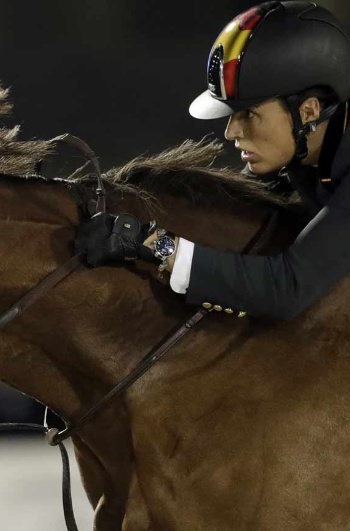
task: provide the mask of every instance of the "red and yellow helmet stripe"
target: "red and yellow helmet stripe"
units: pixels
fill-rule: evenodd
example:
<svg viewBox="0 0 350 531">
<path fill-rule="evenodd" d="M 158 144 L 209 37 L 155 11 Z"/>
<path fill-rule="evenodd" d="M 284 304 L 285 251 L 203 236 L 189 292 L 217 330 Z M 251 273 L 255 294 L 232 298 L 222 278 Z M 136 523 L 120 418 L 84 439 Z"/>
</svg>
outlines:
<svg viewBox="0 0 350 531">
<path fill-rule="evenodd" d="M 277 2 L 269 2 L 252 8 L 242 13 L 232 20 L 222 31 L 217 38 L 212 47 L 210 59 L 218 47 L 222 47 L 223 53 L 221 69 L 221 99 L 231 99 L 238 97 L 237 90 L 240 61 L 249 39 L 257 26 L 264 17 L 271 9 L 276 7 Z"/>
</svg>

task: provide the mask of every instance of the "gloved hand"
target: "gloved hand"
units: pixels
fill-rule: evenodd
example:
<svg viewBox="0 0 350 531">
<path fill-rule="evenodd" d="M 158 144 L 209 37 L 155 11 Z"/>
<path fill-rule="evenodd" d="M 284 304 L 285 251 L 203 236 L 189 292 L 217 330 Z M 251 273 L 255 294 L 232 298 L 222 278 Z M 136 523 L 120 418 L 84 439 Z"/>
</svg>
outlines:
<svg viewBox="0 0 350 531">
<path fill-rule="evenodd" d="M 158 259 L 155 258 L 151 249 L 143 245 L 143 241 L 154 231 L 156 222 L 140 223 L 138 219 L 130 214 L 124 214 L 120 216 L 116 216 L 108 213 L 100 213 L 93 216 L 79 227 L 73 245 L 75 254 L 86 254 L 86 259 L 89 265 L 93 267 L 105 265 L 111 265 L 127 261 L 134 261 L 140 258 L 149 261 L 158 263 Z"/>
</svg>

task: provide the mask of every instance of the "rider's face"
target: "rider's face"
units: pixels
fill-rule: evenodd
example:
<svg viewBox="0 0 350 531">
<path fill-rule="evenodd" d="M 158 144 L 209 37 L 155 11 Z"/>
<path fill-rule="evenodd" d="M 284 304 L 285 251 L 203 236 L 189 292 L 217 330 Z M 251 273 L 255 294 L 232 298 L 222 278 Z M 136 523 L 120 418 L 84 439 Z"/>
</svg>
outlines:
<svg viewBox="0 0 350 531">
<path fill-rule="evenodd" d="M 248 162 L 250 170 L 254 173 L 261 174 L 280 169 L 289 163 L 293 157 L 295 152 L 295 142 L 292 134 L 293 122 L 290 114 L 284 110 L 281 104 L 277 99 L 273 99 L 246 110 L 238 112 L 230 117 L 225 133 L 226 140 L 235 141 L 237 148 L 251 152 L 247 154 L 242 153 L 242 157 L 243 162 Z"/>
</svg>

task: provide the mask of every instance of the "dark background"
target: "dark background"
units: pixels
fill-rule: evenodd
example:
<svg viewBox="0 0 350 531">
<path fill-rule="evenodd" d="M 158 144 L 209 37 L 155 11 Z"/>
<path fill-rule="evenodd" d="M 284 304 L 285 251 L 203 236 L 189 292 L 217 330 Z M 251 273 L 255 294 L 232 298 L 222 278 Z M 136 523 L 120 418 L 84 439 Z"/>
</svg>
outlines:
<svg viewBox="0 0 350 531">
<path fill-rule="evenodd" d="M 194 120 L 187 111 L 192 100 L 206 88 L 206 64 L 211 45 L 222 28 L 241 11 L 258 3 L 250 0 L 214 0 L 207 2 L 192 0 L 172 2 L 161 0 L 73 0 L 47 1 L 0 0 L 0 79 L 3 85 L 11 88 L 11 98 L 15 104 L 13 117 L 6 125 L 21 124 L 21 139 L 41 138 L 46 139 L 67 132 L 83 138 L 99 156 L 102 171 L 140 154 L 155 153 L 190 138 L 198 140 L 209 133 L 223 140 L 226 119 L 211 121 Z M 349 0 L 323 0 L 318 2 L 338 15 L 347 29 L 350 25 Z M 7 417 L 16 420 L 15 408 L 7 408 L 5 399 L 8 389 L 4 386 L 0 395 L 0 419 Z M 34 411 L 29 404 L 27 414 L 23 408 L 23 395 L 12 393 L 9 400 L 13 405 L 18 395 L 19 416 L 32 416 Z M 222 162 L 241 165 L 232 146 L 229 146 Z"/>
<path fill-rule="evenodd" d="M 255 0 L 214 0 L 205 2 L 197 0 L 170 2 L 157 0 L 94 0 L 26 1 L 0 0 L 0 79 L 5 86 L 10 86 L 15 107 L 14 120 L 22 125 L 22 138 L 48 138 L 67 132 L 83 138 L 99 156 L 103 171 L 142 153 L 153 153 L 181 142 L 188 138 L 199 139 L 210 133 L 222 139 L 226 120 L 203 121 L 192 118 L 187 111 L 191 101 L 206 88 L 206 63 L 211 46 L 220 30 L 240 12 L 256 4 Z M 350 18 L 348 0 L 322 0 L 318 3 L 329 8 L 346 24 Z M 231 147 L 227 151 L 228 162 L 237 161 L 237 155 Z"/>
<path fill-rule="evenodd" d="M 131 0 L 62 0 L 58 2 L 39 1 L 29 2 L 2 1 L 0 23 L 0 78 L 5 86 L 11 86 L 12 97 L 15 103 L 14 120 L 22 125 L 22 138 L 48 138 L 67 132 L 83 138 L 99 156 L 103 171 L 144 152 L 153 153 L 190 138 L 198 139 L 209 133 L 223 135 L 224 124 L 222 120 L 209 123 L 193 119 L 188 112 L 190 102 L 206 88 L 206 62 L 211 45 L 217 34 L 228 21 L 241 11 L 256 4 L 250 0 L 206 2 L 179 0 L 175 2 Z"/>
</svg>

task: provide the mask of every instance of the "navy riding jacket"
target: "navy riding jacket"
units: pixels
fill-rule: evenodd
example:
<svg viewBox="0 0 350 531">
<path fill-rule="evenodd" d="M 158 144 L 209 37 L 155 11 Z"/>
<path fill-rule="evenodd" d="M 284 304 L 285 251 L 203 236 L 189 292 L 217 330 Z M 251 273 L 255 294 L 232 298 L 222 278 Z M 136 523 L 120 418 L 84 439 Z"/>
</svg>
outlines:
<svg viewBox="0 0 350 531">
<path fill-rule="evenodd" d="M 324 295 L 341 279 L 350 273 L 350 128 L 347 117 L 347 105 L 341 104 L 332 118 L 327 128 L 317 169 L 319 180 L 315 194 L 316 204 L 312 219 L 285 252 L 271 256 L 246 255 L 238 252 L 222 251 L 195 244 L 189 285 L 186 295 L 186 303 L 200 305 L 207 301 L 220 306 L 246 312 L 251 315 L 290 319 L 304 310 Z M 331 178 L 331 185 L 328 190 L 322 185 L 321 179 L 327 176 Z M 317 171 L 305 166 L 302 171 Z"/>
</svg>

